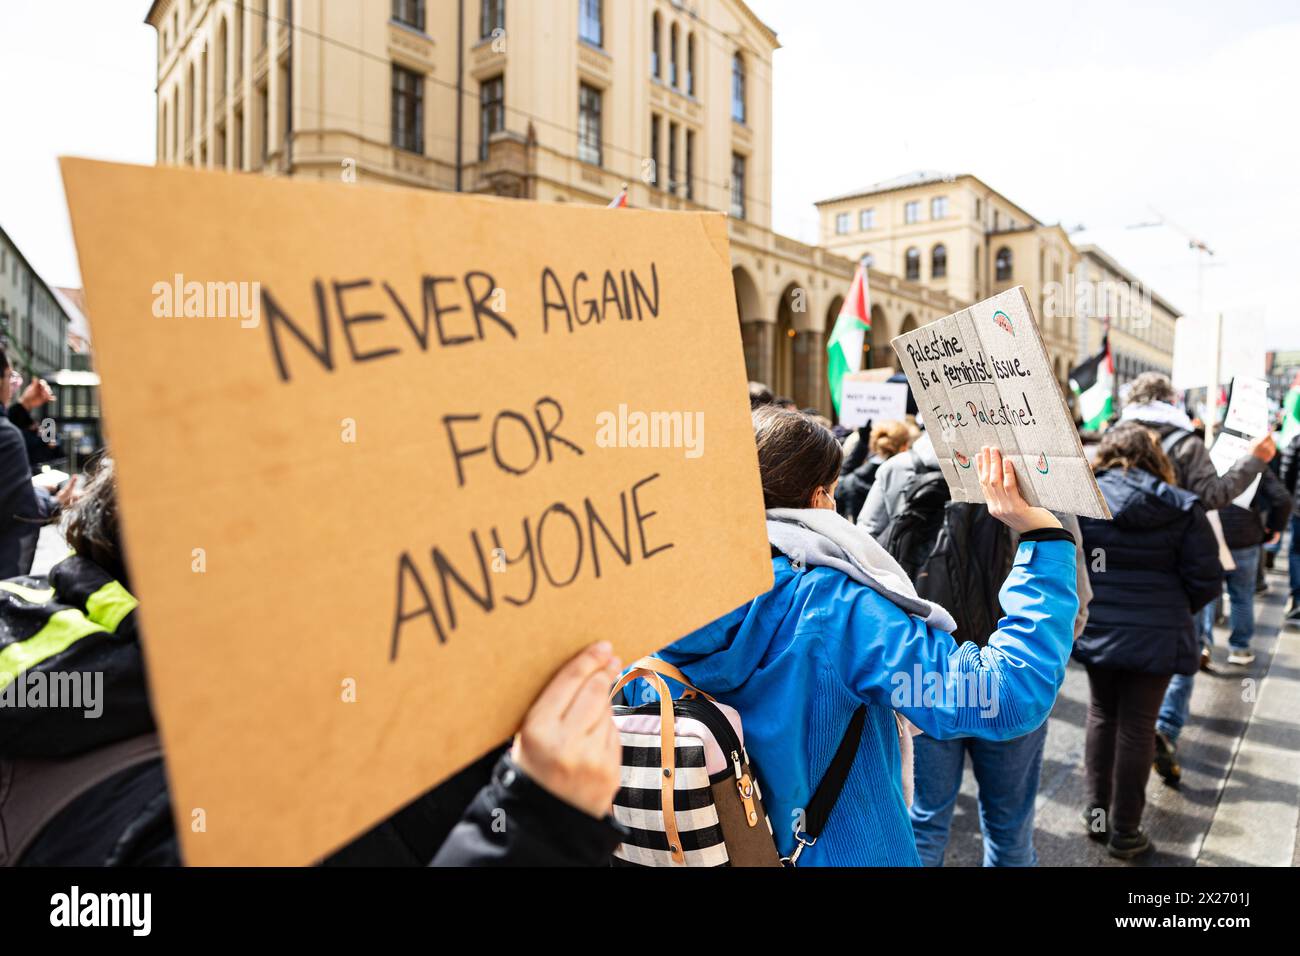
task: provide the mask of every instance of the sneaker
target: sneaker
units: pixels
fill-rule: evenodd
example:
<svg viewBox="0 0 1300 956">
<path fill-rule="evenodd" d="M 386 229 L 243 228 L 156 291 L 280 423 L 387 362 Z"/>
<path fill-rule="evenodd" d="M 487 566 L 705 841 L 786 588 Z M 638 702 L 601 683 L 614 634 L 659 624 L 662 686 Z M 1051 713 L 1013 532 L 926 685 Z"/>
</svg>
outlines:
<svg viewBox="0 0 1300 956">
<path fill-rule="evenodd" d="M 1287 613 L 1284 623 L 1291 626 L 1300 626 L 1300 602 Z"/>
<path fill-rule="evenodd" d="M 1094 807 L 1089 807 L 1082 812 L 1081 819 L 1087 831 L 1088 838 L 1103 843 L 1109 838 L 1105 826 L 1106 812 L 1104 808 Z"/>
<path fill-rule="evenodd" d="M 1227 661 L 1229 665 L 1239 665 L 1244 666 L 1252 664 L 1256 660 L 1256 656 L 1250 649 L 1232 649 L 1228 657 Z"/>
<path fill-rule="evenodd" d="M 1154 767 L 1157 773 L 1168 786 L 1177 787 L 1181 779 L 1181 769 L 1176 758 L 1176 747 L 1163 732 L 1157 731 L 1155 736 L 1156 740 L 1156 751 L 1154 761 Z"/>
<path fill-rule="evenodd" d="M 1201 650 L 1199 667 L 1201 671 L 1209 673 L 1213 672 L 1211 651 L 1207 645 Z"/>
<path fill-rule="evenodd" d="M 1145 832 L 1140 829 L 1131 833 L 1126 834 L 1117 832 L 1110 837 L 1107 848 L 1110 855 L 1117 858 L 1127 860 L 1154 850 L 1154 845 Z"/>
</svg>

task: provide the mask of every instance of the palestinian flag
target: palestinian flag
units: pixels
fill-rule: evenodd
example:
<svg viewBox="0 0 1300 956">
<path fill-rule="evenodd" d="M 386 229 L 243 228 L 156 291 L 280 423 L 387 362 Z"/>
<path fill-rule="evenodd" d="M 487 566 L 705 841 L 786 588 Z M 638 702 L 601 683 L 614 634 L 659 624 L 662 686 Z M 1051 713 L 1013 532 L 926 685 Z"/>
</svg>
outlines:
<svg viewBox="0 0 1300 956">
<path fill-rule="evenodd" d="M 868 276 L 866 266 L 859 262 L 850 290 L 827 343 L 828 363 L 828 381 L 833 402 L 837 415 L 840 409 L 842 383 L 846 375 L 860 371 L 866 337 L 871 328 Z"/>
<path fill-rule="evenodd" d="M 1296 434 L 1300 432 L 1300 373 L 1298 373 L 1283 401 L 1283 416 L 1280 435 L 1278 439 L 1279 446 L 1285 448 Z"/>
<path fill-rule="evenodd" d="M 1082 429 L 1090 431 L 1098 431 L 1114 414 L 1114 364 L 1109 345 L 1109 340 L 1107 336 L 1103 338 L 1101 351 L 1070 372 L 1070 385 L 1077 398 L 1077 405 L 1083 420 Z"/>
</svg>

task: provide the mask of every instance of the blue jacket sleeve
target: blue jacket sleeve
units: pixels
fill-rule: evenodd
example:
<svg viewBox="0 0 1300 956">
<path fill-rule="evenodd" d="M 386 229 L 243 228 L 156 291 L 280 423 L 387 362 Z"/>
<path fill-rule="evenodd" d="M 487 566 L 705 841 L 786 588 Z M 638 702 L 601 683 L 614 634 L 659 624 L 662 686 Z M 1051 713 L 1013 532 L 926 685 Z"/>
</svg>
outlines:
<svg viewBox="0 0 1300 956">
<path fill-rule="evenodd" d="M 985 648 L 970 642 L 959 646 L 952 636 L 910 615 L 875 592 L 855 585 L 846 586 L 844 617 L 829 621 L 824 636 L 827 654 L 849 692 L 865 702 L 894 708 L 927 734 L 940 739 L 967 736 L 1005 741 L 1039 728 L 1050 712 L 1062 682 L 1073 639 L 1073 627 L 1078 608 L 1074 543 L 1064 540 L 1022 542 L 999 596 L 1005 614 Z"/>
</svg>

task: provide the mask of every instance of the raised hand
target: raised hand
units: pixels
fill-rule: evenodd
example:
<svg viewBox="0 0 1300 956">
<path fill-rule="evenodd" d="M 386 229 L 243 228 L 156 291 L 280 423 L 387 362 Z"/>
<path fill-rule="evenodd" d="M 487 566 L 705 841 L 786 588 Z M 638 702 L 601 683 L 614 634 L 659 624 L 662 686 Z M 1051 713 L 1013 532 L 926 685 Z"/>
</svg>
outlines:
<svg viewBox="0 0 1300 956">
<path fill-rule="evenodd" d="M 1059 520 L 1046 509 L 1030 506 L 1023 497 L 1019 489 L 1017 476 L 1012 462 L 1004 459 L 999 449 L 991 446 L 984 446 L 976 456 L 977 474 L 990 513 L 1013 530 L 1022 534 L 1029 531 L 1045 528 L 1061 528 Z"/>
</svg>

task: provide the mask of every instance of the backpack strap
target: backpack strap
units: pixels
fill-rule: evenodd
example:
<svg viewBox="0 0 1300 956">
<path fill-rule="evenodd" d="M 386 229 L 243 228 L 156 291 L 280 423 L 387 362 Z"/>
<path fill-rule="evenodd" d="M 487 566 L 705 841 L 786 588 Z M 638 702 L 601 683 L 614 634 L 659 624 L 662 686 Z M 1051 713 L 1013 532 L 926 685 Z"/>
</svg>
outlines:
<svg viewBox="0 0 1300 956">
<path fill-rule="evenodd" d="M 609 697 L 611 702 L 625 685 L 638 677 L 643 678 L 654 688 L 659 698 L 660 724 L 661 774 L 660 780 L 661 808 L 670 858 L 677 864 L 685 864 L 684 851 L 677 824 L 674 806 L 674 795 L 676 772 L 675 759 L 676 739 L 675 714 L 672 696 L 663 678 L 656 672 L 643 667 L 634 667 L 621 677 L 611 690 Z"/>
<path fill-rule="evenodd" d="M 791 867 L 796 866 L 798 858 L 805 847 L 814 845 L 829 820 L 845 784 L 862 738 L 866 714 L 866 705 L 860 705 L 854 712 L 837 750 L 806 808 L 803 828 L 795 832 L 796 847 L 791 855 L 781 862 Z"/>
<path fill-rule="evenodd" d="M 1161 441 L 1161 446 L 1166 455 L 1172 457 L 1175 449 L 1184 439 L 1194 434 L 1184 429 L 1174 429 L 1163 437 Z"/>
</svg>

